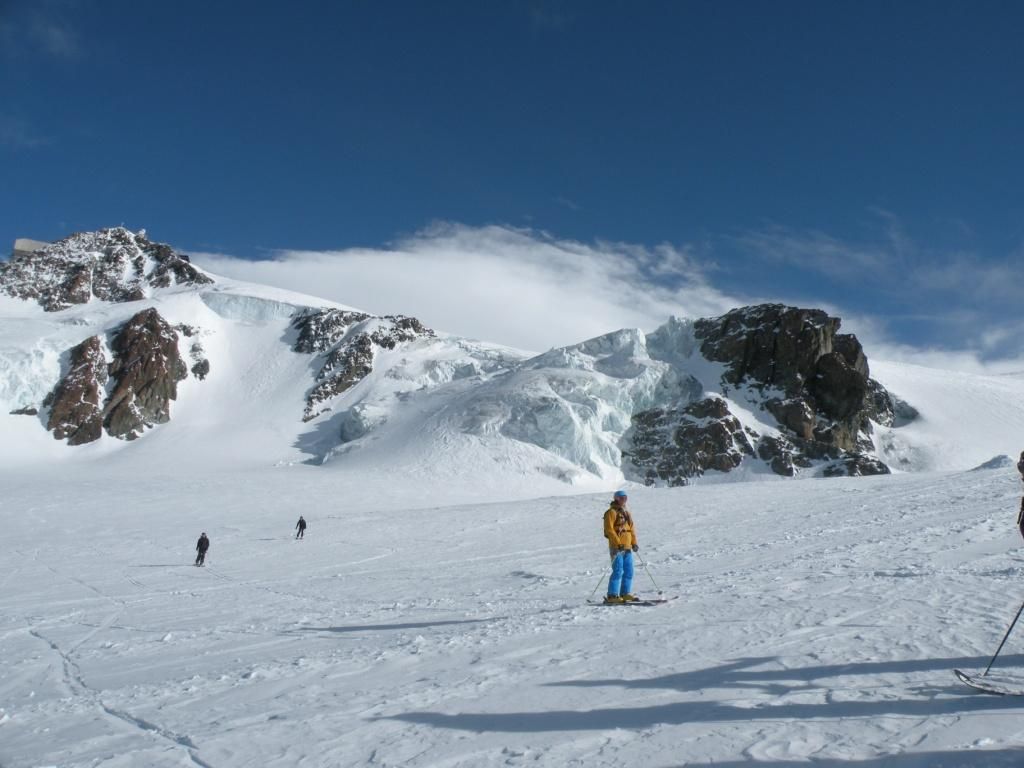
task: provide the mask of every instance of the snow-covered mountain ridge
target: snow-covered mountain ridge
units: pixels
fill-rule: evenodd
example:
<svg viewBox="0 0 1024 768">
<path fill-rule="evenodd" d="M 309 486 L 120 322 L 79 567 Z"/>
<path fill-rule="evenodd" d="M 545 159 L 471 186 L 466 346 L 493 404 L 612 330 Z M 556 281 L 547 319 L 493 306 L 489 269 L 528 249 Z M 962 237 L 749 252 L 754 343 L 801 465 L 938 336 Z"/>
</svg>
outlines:
<svg viewBox="0 0 1024 768">
<path fill-rule="evenodd" d="M 840 321 L 819 310 L 766 305 L 736 309 L 721 318 L 672 318 L 650 333 L 630 328 L 538 355 L 436 332 L 411 316 L 382 317 L 328 301 L 209 275 L 167 246 L 120 228 L 80 234 L 33 251 L 18 252 L 0 267 L 0 418 L 4 423 L 3 458 L 16 463 L 93 460 L 194 462 L 225 456 L 242 465 L 309 464 L 373 475 L 401 472 L 428 482 L 467 480 L 584 490 L 629 480 L 654 486 L 746 477 L 885 473 L 891 469 L 967 468 L 1015 447 L 1002 432 L 1024 422 L 1021 378 L 941 377 L 944 399 L 960 399 L 959 436 L 936 428 L 944 416 L 928 408 L 934 373 L 901 366 L 875 366 L 875 380 L 857 338 L 838 333 Z M 994 434 L 962 435 L 994 409 L 1004 411 Z"/>
</svg>

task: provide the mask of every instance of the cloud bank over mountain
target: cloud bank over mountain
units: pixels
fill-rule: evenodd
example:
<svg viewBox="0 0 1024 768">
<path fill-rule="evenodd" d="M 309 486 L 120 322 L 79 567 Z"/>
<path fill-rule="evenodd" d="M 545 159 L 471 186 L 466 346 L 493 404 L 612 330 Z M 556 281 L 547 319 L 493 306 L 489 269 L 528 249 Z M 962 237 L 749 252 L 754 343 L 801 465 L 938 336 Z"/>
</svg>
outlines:
<svg viewBox="0 0 1024 768">
<path fill-rule="evenodd" d="M 528 350 L 541 351 L 625 327 L 655 328 L 672 315 L 701 316 L 720 314 L 747 301 L 714 288 L 708 276 L 714 267 L 701 261 L 689 250 L 666 245 L 649 248 L 631 244 L 598 242 L 590 244 L 556 238 L 535 231 L 497 226 L 477 228 L 445 223 L 432 226 L 385 249 L 346 249 L 334 251 L 280 251 L 269 260 L 251 261 L 220 254 L 192 254 L 196 262 L 212 272 L 237 279 L 269 284 L 333 299 L 358 296 L 366 311 L 381 314 L 401 312 L 421 317 L 433 327 L 452 333 L 495 341 Z"/>
<path fill-rule="evenodd" d="M 358 295 L 368 313 L 412 313 L 437 329 L 535 351 L 572 343 L 627 326 L 651 330 L 671 316 L 709 316 L 754 303 L 769 301 L 823 308 L 843 319 L 875 358 L 978 373 L 1003 373 L 1024 370 L 1024 325 L 1007 311 L 1008 270 L 973 268 L 969 255 L 929 257 L 891 222 L 887 234 L 876 243 L 850 243 L 821 234 L 771 229 L 709 244 L 648 246 L 604 241 L 585 243 L 525 228 L 438 223 L 383 248 L 346 248 L 323 251 L 282 249 L 259 261 L 218 253 L 194 253 L 194 260 L 212 272 L 241 280 L 270 284 L 347 303 Z M 729 244 L 742 246 L 751 262 L 745 279 L 719 265 L 713 253 Z M 943 342 L 917 345 L 906 341 L 906 328 L 933 325 Z M 900 314 L 885 313 L 864 297 L 870 282 L 887 302 L 901 304 Z M 950 274 L 962 275 L 960 297 L 968 306 L 957 306 Z M 858 290 L 835 290 L 846 282 Z M 801 281 L 785 279 L 790 272 L 801 276 Z"/>
</svg>

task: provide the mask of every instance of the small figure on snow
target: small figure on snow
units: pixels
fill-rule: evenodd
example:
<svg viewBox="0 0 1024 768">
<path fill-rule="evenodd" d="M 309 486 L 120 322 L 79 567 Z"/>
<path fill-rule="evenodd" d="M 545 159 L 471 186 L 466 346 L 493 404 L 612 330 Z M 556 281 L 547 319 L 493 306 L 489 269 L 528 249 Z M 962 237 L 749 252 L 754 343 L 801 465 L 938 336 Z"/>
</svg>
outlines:
<svg viewBox="0 0 1024 768">
<path fill-rule="evenodd" d="M 196 547 L 197 555 L 195 563 L 196 566 L 200 566 L 204 565 L 206 553 L 210 545 L 210 542 L 205 532 L 203 532 L 197 542 Z"/>
<path fill-rule="evenodd" d="M 1022 497 L 1020 509 L 1017 520 L 1018 528 L 1023 538 L 1024 536 L 1024 497 Z M 1017 464 L 1018 470 L 1022 476 L 1022 480 L 1024 480 L 1024 452 L 1023 450 Z"/>
<path fill-rule="evenodd" d="M 301 514 L 296 525 L 297 532 L 295 537 L 298 539 L 304 538 L 304 532 L 307 526 L 308 525 Z"/>
<path fill-rule="evenodd" d="M 627 495 L 624 490 L 615 491 L 610 507 L 604 515 L 604 534 L 608 541 L 612 570 L 605 599 L 605 603 L 618 603 L 638 600 L 631 592 L 634 574 L 633 554 L 639 550 L 633 520 L 627 508 Z"/>
</svg>

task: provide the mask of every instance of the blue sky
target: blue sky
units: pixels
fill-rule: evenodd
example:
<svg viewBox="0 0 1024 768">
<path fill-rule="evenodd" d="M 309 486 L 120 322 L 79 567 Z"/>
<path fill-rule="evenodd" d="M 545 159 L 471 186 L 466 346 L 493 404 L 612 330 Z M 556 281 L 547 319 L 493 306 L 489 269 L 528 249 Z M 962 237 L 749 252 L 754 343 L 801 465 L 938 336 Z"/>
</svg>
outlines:
<svg viewBox="0 0 1024 768">
<path fill-rule="evenodd" d="M 1024 358 L 1024 313 L 1020 308 L 1024 242 L 1024 4 L 1011 2 L 420 2 L 172 3 L 68 0 L 0 1 L 0 244 L 21 235 L 44 239 L 122 223 L 186 251 L 220 255 L 218 267 L 242 277 L 253 260 L 275 261 L 279 280 L 313 262 L 327 273 L 309 279 L 313 288 L 333 286 L 331 271 L 356 254 L 363 274 L 393 274 L 395 252 L 412 253 L 425 275 L 458 233 L 458 265 L 485 255 L 498 282 L 528 259 L 538 280 L 587 273 L 581 284 L 633 279 L 631 300 L 642 302 L 645 288 L 688 299 L 679 313 L 763 299 L 831 307 L 886 350 L 946 351 L 984 361 Z M 336 277 L 338 300 L 375 310 L 396 295 L 350 297 Z M 541 267 L 552 245 L 576 256 L 552 274 Z M 605 269 L 617 258 L 640 267 Z M 657 255 L 672 252 L 669 267 L 659 268 Z M 620 305 L 601 290 L 593 299 Z"/>
</svg>

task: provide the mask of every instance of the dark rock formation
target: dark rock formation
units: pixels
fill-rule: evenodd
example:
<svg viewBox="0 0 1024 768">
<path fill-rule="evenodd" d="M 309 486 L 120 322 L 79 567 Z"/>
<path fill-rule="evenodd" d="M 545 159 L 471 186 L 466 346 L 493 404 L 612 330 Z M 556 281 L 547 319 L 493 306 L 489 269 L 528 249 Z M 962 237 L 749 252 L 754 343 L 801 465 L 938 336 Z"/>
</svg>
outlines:
<svg viewBox="0 0 1024 768">
<path fill-rule="evenodd" d="M 382 324 L 371 333 L 371 339 L 373 343 L 382 348 L 393 349 L 399 344 L 405 342 L 410 342 L 418 338 L 435 336 L 434 331 L 424 326 L 417 318 L 403 316 L 389 315 L 382 319 Z"/>
<path fill-rule="evenodd" d="M 26 406 L 10 411 L 10 415 L 24 415 L 33 416 L 38 415 L 38 409 L 34 407 L 30 406 Z"/>
<path fill-rule="evenodd" d="M 210 371 L 210 362 L 205 356 L 205 352 L 202 344 L 198 341 L 194 341 L 189 348 L 189 356 L 193 364 L 189 370 L 198 380 L 204 380 Z M 196 327 L 185 324 L 180 324 L 174 327 L 179 333 L 188 338 L 194 337 L 200 335 L 200 329 Z"/>
<path fill-rule="evenodd" d="M 677 485 L 710 469 L 727 471 L 739 465 L 745 456 L 757 456 L 778 475 L 789 476 L 816 466 L 824 473 L 860 475 L 888 472 L 884 464 L 868 454 L 873 450 L 871 421 L 891 426 L 896 418 L 896 402 L 882 386 L 870 378 L 868 362 L 859 341 L 851 334 L 839 334 L 840 320 L 820 310 L 794 308 L 771 304 L 736 309 L 721 317 L 697 320 L 692 327 L 702 356 L 725 365 L 721 382 L 704 382 L 710 390 L 720 385 L 724 394 L 738 398 L 747 407 L 763 410 L 765 423 L 777 422 L 779 434 L 744 433 L 723 400 L 709 399 L 675 410 L 655 409 L 634 414 L 632 427 L 623 442 L 623 453 L 644 482 Z"/>
<path fill-rule="evenodd" d="M 170 417 L 170 401 L 177 398 L 177 382 L 187 377 L 187 370 L 178 350 L 178 335 L 154 308 L 138 312 L 117 333 L 111 345 L 114 360 L 109 367 L 109 372 L 115 383 L 104 411 L 104 425 L 110 435 L 130 440 L 136 438 L 145 428 L 168 421 Z"/>
<path fill-rule="evenodd" d="M 294 346 L 295 351 L 309 354 L 325 352 L 339 342 L 354 325 L 368 319 L 369 315 L 357 312 L 335 309 L 324 309 L 322 310 L 310 311 L 299 316 L 293 323 L 299 334 Z"/>
<path fill-rule="evenodd" d="M 629 447 L 624 456 L 647 485 L 662 483 L 672 486 L 687 485 L 690 478 L 698 476 L 709 470 L 728 472 L 740 465 L 744 456 L 753 454 L 753 448 L 747 435 L 738 421 L 729 410 L 724 400 L 712 397 L 691 404 L 681 409 L 654 409 L 634 414 L 628 439 Z"/>
<path fill-rule="evenodd" d="M 67 439 L 69 445 L 80 445 L 101 438 L 104 427 L 111 436 L 130 440 L 139 436 L 145 428 L 168 421 L 170 417 L 170 401 L 176 399 L 178 382 L 186 377 L 187 372 L 178 350 L 178 334 L 153 307 L 137 313 L 114 333 L 108 349 L 112 359 L 108 364 L 102 339 L 97 335 L 89 338 L 69 351 L 68 370 L 44 401 L 44 407 L 48 408 L 47 427 L 57 439 Z M 107 396 L 108 383 L 113 383 Z M 24 409 L 25 414 L 35 410 Z"/>
<path fill-rule="evenodd" d="M 865 397 L 868 391 L 868 377 L 851 366 L 842 355 L 833 352 L 821 355 L 818 359 L 813 376 L 807 383 L 806 389 L 818 406 L 818 410 L 826 416 L 840 421 L 847 420 L 866 409 Z"/>
<path fill-rule="evenodd" d="M 60 440 L 67 439 L 69 445 L 80 445 L 97 439 L 102 435 L 103 417 L 102 401 L 104 387 L 109 376 L 102 342 L 99 336 L 91 336 L 70 350 L 68 370 L 44 401 L 44 406 L 50 408 L 46 427 Z"/>
<path fill-rule="evenodd" d="M 193 364 L 190 370 L 195 377 L 200 380 L 205 380 L 206 376 L 209 375 L 210 369 L 209 359 L 203 358 Z M 193 352 L 196 350 L 193 346 Z"/>
<path fill-rule="evenodd" d="M 812 439 L 817 425 L 817 417 L 811 405 L 805 400 L 798 397 L 783 400 L 776 398 L 771 398 L 764 402 L 764 408 L 775 417 L 779 423 L 799 437 L 806 440 Z"/>
<path fill-rule="evenodd" d="M 832 343 L 840 321 L 819 310 L 807 310 L 769 304 L 736 309 L 719 318 L 703 319 L 694 322 L 695 335 L 701 342 L 701 352 L 707 359 L 726 363 L 725 383 L 735 386 L 750 382 L 765 387 L 776 387 L 790 396 L 799 394 L 807 381 L 816 374 L 816 364 L 821 356 L 833 351 Z"/>
<path fill-rule="evenodd" d="M 181 285 L 199 285 L 213 283 L 210 278 L 191 265 L 187 257 L 175 252 L 170 246 L 149 241 L 143 232 L 136 233 L 120 227 L 95 232 L 79 233 L 31 252 L 17 251 L 7 263 L 0 263 L 0 291 L 19 298 L 36 301 L 48 311 L 57 311 L 88 302 L 93 298 L 114 302 L 136 301 L 145 298 L 150 289 Z"/>
<path fill-rule="evenodd" d="M 779 475 L 791 477 L 797 473 L 794 464 L 794 458 L 795 452 L 792 443 L 782 438 L 774 436 L 765 436 L 758 442 L 757 451 L 757 456 L 768 464 L 774 473 Z"/>
<path fill-rule="evenodd" d="M 895 410 L 890 395 L 869 376 L 868 362 L 859 341 L 852 334 L 837 334 L 841 321 L 820 310 L 800 309 L 778 305 L 761 305 L 734 310 L 719 318 L 697 320 L 694 333 L 701 342 L 702 355 L 727 365 L 722 384 L 725 389 L 745 387 L 760 392 L 780 391 L 784 397 L 769 396 L 762 405 L 777 420 L 787 438 L 769 440 L 757 451 L 779 474 L 790 475 L 808 459 L 836 458 L 847 452 L 857 458 L 862 450 L 871 450 L 871 421 L 892 425 Z M 859 474 L 877 473 L 884 464 L 854 458 L 852 470 Z"/>
<path fill-rule="evenodd" d="M 325 361 L 317 374 L 317 383 L 307 395 L 303 421 L 309 421 L 330 408 L 320 406 L 345 392 L 372 372 L 375 349 L 393 349 L 400 344 L 436 335 L 416 318 L 401 316 L 389 316 L 374 319 L 365 314 L 335 309 L 326 309 L 301 315 L 292 324 L 300 332 L 294 346 L 296 352 L 313 353 L 327 353 Z M 369 320 L 374 320 L 372 330 L 354 328 Z"/>
<path fill-rule="evenodd" d="M 859 454 L 851 454 L 825 467 L 824 472 L 825 477 L 848 476 L 865 476 L 891 473 L 889 467 L 876 458 Z"/>
<path fill-rule="evenodd" d="M 373 346 L 370 335 L 363 333 L 343 347 L 331 352 L 317 377 L 318 382 L 308 394 L 303 419 L 307 422 L 327 409 L 318 409 L 321 404 L 341 394 L 360 381 L 373 370 Z"/>
</svg>

